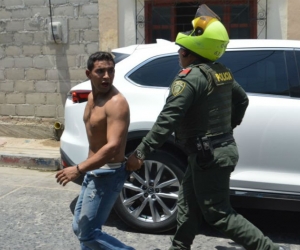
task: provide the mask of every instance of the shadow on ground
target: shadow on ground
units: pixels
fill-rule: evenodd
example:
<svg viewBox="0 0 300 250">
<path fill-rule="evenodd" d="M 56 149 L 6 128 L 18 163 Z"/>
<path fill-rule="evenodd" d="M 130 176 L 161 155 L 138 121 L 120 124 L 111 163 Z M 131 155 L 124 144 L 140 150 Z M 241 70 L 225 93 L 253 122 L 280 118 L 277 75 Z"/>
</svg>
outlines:
<svg viewBox="0 0 300 250">
<path fill-rule="evenodd" d="M 237 209 L 237 212 L 244 216 L 248 220 L 260 229 L 266 236 L 270 237 L 273 241 L 278 242 L 282 242 L 288 244 L 300 244 L 300 238 L 299 240 L 300 230 L 300 212 L 275 211 L 269 210 L 245 209 Z M 120 230 L 130 232 L 138 232 L 127 225 L 118 217 L 116 213 L 112 210 L 110 215 L 105 225 L 109 227 L 115 227 Z M 224 236 L 220 233 L 208 225 L 209 224 L 204 223 L 199 230 L 199 234 L 202 234 L 211 237 L 220 237 L 224 238 Z M 234 245 L 229 248 L 220 247 L 216 247 L 216 249 L 221 250 L 237 250 L 242 248 Z M 71 202 L 70 207 L 71 212 L 74 214 L 74 211 L 78 196 Z M 173 230 L 158 234 L 167 235 L 172 235 L 176 232 L 174 228 Z"/>
</svg>

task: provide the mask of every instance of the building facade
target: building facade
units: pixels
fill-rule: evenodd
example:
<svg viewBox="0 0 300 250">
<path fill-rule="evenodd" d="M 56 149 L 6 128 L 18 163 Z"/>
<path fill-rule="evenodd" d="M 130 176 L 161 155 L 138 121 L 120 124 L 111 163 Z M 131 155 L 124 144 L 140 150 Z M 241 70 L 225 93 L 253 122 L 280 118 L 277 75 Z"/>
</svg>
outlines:
<svg viewBox="0 0 300 250">
<path fill-rule="evenodd" d="M 227 29 L 231 39 L 241 38 L 264 39 L 300 39 L 300 32 L 297 24 L 299 19 L 297 10 L 300 8 L 300 2 L 296 0 L 211 0 L 192 1 L 190 0 L 129 0 L 125 1 L 116 1 L 116 7 L 119 11 L 115 11 L 116 15 L 110 19 L 119 20 L 119 37 L 117 38 L 119 47 L 134 44 L 155 42 L 156 37 L 174 41 L 176 36 L 179 31 L 187 31 L 191 29 L 191 21 L 198 6 L 203 3 L 207 4 L 210 8 L 220 16 Z"/>
<path fill-rule="evenodd" d="M 228 31 L 231 39 L 236 38 L 269 39 L 300 39 L 300 31 L 298 27 L 299 16 L 297 11 L 300 7 L 300 0 L 213 0 L 202 1 L 180 0 L 31 0 L 0 0 L 0 136 L 7 136 L 37 138 L 47 138 L 55 136 L 54 123 L 64 124 L 64 106 L 67 94 L 71 87 L 86 80 L 85 71 L 87 58 L 92 53 L 98 50 L 108 50 L 129 45 L 154 42 L 158 38 L 174 41 L 177 32 L 191 30 L 191 21 L 199 4 L 205 3 L 210 7 L 220 16 Z"/>
</svg>

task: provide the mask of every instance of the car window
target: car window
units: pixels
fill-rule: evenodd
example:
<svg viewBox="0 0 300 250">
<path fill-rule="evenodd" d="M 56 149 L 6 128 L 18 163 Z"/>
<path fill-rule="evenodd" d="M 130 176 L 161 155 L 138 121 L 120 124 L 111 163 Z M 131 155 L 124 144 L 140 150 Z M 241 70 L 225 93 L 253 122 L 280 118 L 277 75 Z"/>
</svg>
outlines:
<svg viewBox="0 0 300 250">
<path fill-rule="evenodd" d="M 289 79 L 290 79 L 291 92 L 291 96 L 296 97 L 300 97 L 300 87 L 299 82 L 300 84 L 300 74 L 299 76 L 300 70 L 300 52 L 299 50 L 295 50 L 295 51 L 289 53 L 287 57 L 287 66 L 289 70 L 290 75 Z M 295 64 L 293 63 L 294 61 L 295 59 Z M 289 59 L 290 57 L 290 61 Z"/>
<path fill-rule="evenodd" d="M 247 92 L 267 94 L 284 95 L 289 95 L 289 87 L 287 73 L 287 68 L 285 64 L 285 60 L 284 51 L 278 51 L 266 50 L 264 51 L 228 51 L 218 60 L 229 68 L 230 68 L 235 78 L 238 82 L 245 90 Z"/>
<path fill-rule="evenodd" d="M 146 63 L 137 69 L 127 77 L 136 83 L 144 86 L 163 87 L 169 87 L 173 81 L 180 69 L 178 55 L 168 56 L 156 58 Z"/>
<path fill-rule="evenodd" d="M 296 50 L 294 51 L 295 53 L 296 61 L 298 69 L 300 69 L 300 50 Z"/>
</svg>

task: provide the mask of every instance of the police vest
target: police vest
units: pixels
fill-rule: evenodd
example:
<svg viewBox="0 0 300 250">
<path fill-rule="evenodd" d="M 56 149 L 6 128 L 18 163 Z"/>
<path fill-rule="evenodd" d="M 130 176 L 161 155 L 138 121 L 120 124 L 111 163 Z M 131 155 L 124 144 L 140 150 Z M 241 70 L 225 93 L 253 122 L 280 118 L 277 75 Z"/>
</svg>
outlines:
<svg viewBox="0 0 300 250">
<path fill-rule="evenodd" d="M 209 113 L 208 116 L 209 117 L 207 135 L 212 136 L 223 134 L 231 131 L 231 122 L 232 100 L 232 87 L 234 80 L 232 73 L 224 66 L 219 63 L 211 63 L 207 64 L 201 64 L 197 65 L 200 69 L 206 76 L 208 81 L 208 95 L 207 97 Z"/>
</svg>

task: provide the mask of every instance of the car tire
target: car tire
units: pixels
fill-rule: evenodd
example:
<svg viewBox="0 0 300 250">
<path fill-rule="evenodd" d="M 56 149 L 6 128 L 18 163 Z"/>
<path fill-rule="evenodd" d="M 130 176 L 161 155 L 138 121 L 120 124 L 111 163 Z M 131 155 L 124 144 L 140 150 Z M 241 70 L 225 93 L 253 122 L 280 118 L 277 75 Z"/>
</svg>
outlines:
<svg viewBox="0 0 300 250">
<path fill-rule="evenodd" d="M 117 214 L 126 224 L 140 232 L 151 233 L 157 233 L 167 231 L 176 227 L 177 202 L 179 187 L 184 174 L 185 165 L 178 157 L 168 152 L 160 150 L 157 150 L 149 155 L 144 162 L 144 166 L 139 170 L 132 173 L 127 180 L 115 204 L 114 209 Z"/>
</svg>

